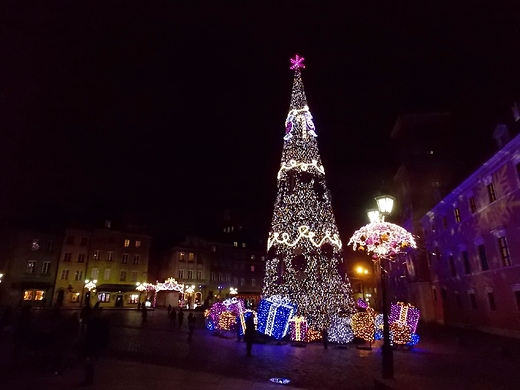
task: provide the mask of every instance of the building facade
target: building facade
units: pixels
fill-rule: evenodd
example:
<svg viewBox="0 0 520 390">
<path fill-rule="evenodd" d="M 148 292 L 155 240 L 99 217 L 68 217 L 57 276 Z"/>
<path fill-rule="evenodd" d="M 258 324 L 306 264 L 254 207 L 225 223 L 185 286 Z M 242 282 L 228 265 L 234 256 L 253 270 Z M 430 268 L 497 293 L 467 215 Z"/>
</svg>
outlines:
<svg viewBox="0 0 520 390">
<path fill-rule="evenodd" d="M 520 338 L 520 242 L 517 238 L 520 227 L 520 136 L 516 136 L 421 218 L 428 266 L 432 282 L 430 294 L 433 304 L 435 322 L 461 327 L 469 327 L 488 332 Z"/>
</svg>

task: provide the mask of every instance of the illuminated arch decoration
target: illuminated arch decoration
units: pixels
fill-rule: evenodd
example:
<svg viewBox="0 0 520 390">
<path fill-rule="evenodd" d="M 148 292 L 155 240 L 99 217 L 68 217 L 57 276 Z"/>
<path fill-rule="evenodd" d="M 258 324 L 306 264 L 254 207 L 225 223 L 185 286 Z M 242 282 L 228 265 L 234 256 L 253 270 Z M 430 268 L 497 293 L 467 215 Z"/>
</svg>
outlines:
<svg viewBox="0 0 520 390">
<path fill-rule="evenodd" d="M 268 250 L 275 244 L 281 244 L 286 245 L 289 247 L 294 247 L 301 241 L 307 239 L 314 247 L 319 248 L 327 241 L 332 245 L 337 246 L 340 250 L 342 247 L 342 243 L 340 239 L 338 234 L 331 234 L 328 230 L 321 239 L 322 240 L 316 241 L 314 238 L 316 237 L 316 233 L 311 231 L 310 230 L 309 226 L 300 226 L 298 229 L 298 237 L 291 242 L 289 233 L 285 232 L 281 234 L 277 232 L 270 233 L 268 239 Z"/>
<path fill-rule="evenodd" d="M 165 280 L 165 282 L 156 284 L 156 291 L 160 291 L 164 290 L 173 291 L 183 292 L 184 290 L 184 284 L 180 284 L 172 277 L 169 278 Z"/>
</svg>

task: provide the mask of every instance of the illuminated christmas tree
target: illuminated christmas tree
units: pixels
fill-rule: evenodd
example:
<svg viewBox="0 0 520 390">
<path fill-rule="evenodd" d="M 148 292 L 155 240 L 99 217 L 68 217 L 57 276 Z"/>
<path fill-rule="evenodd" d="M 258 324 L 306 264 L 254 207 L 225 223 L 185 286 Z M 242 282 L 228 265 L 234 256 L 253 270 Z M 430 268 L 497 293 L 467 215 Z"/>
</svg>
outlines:
<svg viewBox="0 0 520 390">
<path fill-rule="evenodd" d="M 316 130 L 308 107 L 300 70 L 303 66 L 303 58 L 298 56 L 290 61 L 295 72 L 289 113 L 285 122 L 285 136 L 280 169 L 278 173 L 278 189 L 268 241 L 268 252 L 263 289 L 264 296 L 280 295 L 289 299 L 297 305 L 298 315 L 305 317 L 310 329 L 320 330 L 329 326 L 333 317 L 351 315 L 355 310 L 350 283 L 346 275 L 343 281 L 338 269 L 339 264 L 343 262 L 342 245 L 333 213 L 330 194 L 325 182 L 325 175 L 318 148 Z"/>
</svg>

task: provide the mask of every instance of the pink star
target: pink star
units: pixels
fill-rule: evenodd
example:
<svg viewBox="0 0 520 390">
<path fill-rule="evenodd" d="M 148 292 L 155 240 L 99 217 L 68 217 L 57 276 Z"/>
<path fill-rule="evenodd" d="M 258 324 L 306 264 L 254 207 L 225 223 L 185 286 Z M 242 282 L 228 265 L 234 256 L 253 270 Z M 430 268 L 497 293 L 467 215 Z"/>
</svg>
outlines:
<svg viewBox="0 0 520 390">
<path fill-rule="evenodd" d="M 294 59 L 290 59 L 292 66 L 289 68 L 292 69 L 305 68 L 305 65 L 301 62 L 304 61 L 304 58 L 297 55 L 296 54 Z"/>
</svg>

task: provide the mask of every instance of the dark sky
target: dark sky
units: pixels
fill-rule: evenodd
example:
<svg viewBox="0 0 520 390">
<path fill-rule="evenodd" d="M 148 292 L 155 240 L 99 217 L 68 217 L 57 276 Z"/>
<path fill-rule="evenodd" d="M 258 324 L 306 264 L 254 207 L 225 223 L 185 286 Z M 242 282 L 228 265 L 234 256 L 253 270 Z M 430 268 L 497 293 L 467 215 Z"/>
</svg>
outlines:
<svg viewBox="0 0 520 390">
<path fill-rule="evenodd" d="M 305 57 L 304 84 L 319 136 L 318 140 L 340 231 L 345 240 L 357 226 L 365 223 L 364 212 L 383 181 L 390 181 L 398 166 L 389 135 L 398 114 L 450 110 L 460 119 L 456 131 L 469 133 L 473 143 L 489 142 L 496 121 L 520 94 L 520 4 L 516 1 L 217 1 L 166 1 L 136 2 L 128 0 L 119 2 L 58 1 L 2 2 L 0 26 L 0 125 L 2 137 L 0 157 L 0 216 L 27 214 L 52 202 L 59 204 L 94 204 L 102 200 L 132 212 L 163 236 L 214 216 L 217 211 L 231 206 L 250 218 L 255 229 L 267 235 L 276 191 L 276 175 L 280 162 L 285 120 L 289 106 L 292 78 L 289 60 L 296 53 Z"/>
</svg>

